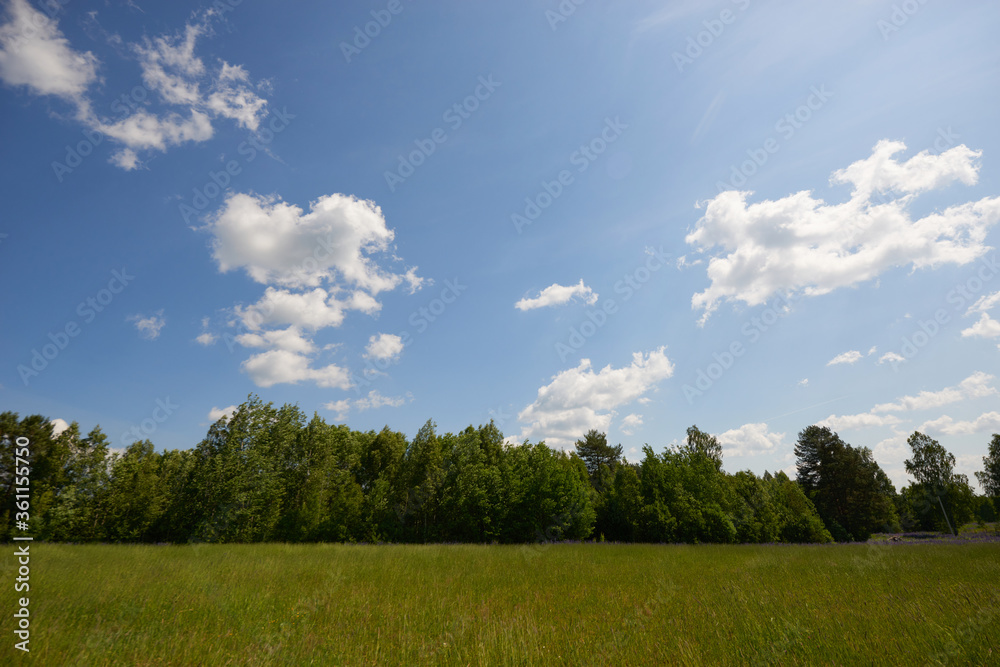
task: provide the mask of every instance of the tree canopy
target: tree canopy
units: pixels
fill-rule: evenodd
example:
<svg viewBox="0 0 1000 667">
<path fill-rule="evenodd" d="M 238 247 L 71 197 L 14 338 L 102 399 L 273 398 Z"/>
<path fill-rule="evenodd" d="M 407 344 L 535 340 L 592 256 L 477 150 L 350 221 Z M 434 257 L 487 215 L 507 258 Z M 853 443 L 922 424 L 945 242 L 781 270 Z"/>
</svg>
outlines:
<svg viewBox="0 0 1000 667">
<path fill-rule="evenodd" d="M 812 425 L 801 432 L 796 445 L 798 480 L 782 473 L 725 472 L 721 443 L 713 436 L 692 425 L 683 444 L 657 452 L 647 445 L 639 462 L 630 462 L 597 429 L 586 432 L 570 453 L 551 448 L 543 442 L 508 444 L 494 422 L 442 434 L 430 419 L 410 438 L 389 428 L 363 432 L 305 415 L 296 405 L 275 406 L 251 395 L 233 414 L 210 425 L 204 438 L 191 449 L 158 451 L 150 440 L 135 441 L 123 451 L 114 451 L 98 425 L 84 435 L 76 422 L 56 435 L 48 418 L 0 413 L 0 492 L 4 499 L 0 540 L 10 540 L 14 527 L 15 441 L 21 436 L 30 439 L 30 532 L 38 540 L 85 542 L 432 542 L 523 543 L 558 540 L 748 543 L 864 540 L 873 532 L 903 525 L 942 530 L 972 516 L 996 516 L 990 499 L 973 500 L 966 478 L 954 473 L 954 457 L 937 442 L 918 432 L 910 438 L 913 455 L 906 467 L 917 481 L 898 494 L 868 449 L 852 447 L 827 428 Z M 1000 437 L 995 434 L 980 481 L 993 492 Z"/>
</svg>

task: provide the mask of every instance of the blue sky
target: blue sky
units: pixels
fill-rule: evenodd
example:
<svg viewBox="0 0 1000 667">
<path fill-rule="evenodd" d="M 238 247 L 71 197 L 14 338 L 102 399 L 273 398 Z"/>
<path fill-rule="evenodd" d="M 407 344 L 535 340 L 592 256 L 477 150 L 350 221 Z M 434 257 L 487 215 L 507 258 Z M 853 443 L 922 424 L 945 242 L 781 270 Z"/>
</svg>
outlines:
<svg viewBox="0 0 1000 667">
<path fill-rule="evenodd" d="M 605 431 L 636 461 L 645 442 L 660 450 L 694 424 L 721 437 L 727 470 L 793 470 L 796 433 L 813 422 L 831 425 L 850 444 L 869 446 L 898 486 L 905 483 L 906 436 L 919 428 L 942 441 L 971 479 L 999 422 L 996 373 L 1000 365 L 1000 270 L 995 263 L 1000 224 L 999 7 L 989 2 L 685 2 L 325 3 L 302 7 L 276 3 L 6 2 L 0 32 L 2 184 L 0 398 L 4 409 L 103 427 L 118 448 L 141 434 L 163 448 L 190 448 L 202 438 L 210 422 L 251 393 L 366 431 L 387 425 L 411 435 L 430 417 L 443 432 L 494 419 L 507 436 L 568 447 L 590 427 Z"/>
</svg>

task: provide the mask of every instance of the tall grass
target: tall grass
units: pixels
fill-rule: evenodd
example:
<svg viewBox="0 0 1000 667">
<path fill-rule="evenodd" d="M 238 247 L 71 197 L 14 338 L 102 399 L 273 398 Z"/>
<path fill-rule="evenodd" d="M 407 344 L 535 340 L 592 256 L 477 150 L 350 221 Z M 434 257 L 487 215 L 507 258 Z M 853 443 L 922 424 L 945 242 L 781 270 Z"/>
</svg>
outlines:
<svg viewBox="0 0 1000 667">
<path fill-rule="evenodd" d="M 42 665 L 220 665 L 454 664 L 458 665 L 659 664 L 1000 664 L 1000 545 L 678 546 L 588 544 L 521 547 L 493 546 L 204 545 L 168 547 L 32 545 L 32 659 Z M 13 635 L 7 631 L 2 654 L 15 655 Z M 16 596 L 10 585 L 3 596 L 11 603 Z"/>
</svg>

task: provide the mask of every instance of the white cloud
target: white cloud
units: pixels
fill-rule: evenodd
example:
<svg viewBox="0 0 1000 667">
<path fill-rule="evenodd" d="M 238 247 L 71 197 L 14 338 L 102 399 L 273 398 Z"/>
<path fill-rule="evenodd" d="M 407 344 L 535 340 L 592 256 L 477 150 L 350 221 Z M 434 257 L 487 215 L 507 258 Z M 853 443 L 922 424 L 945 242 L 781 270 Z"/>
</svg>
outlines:
<svg viewBox="0 0 1000 667">
<path fill-rule="evenodd" d="M 397 335 L 381 333 L 381 334 L 371 336 L 364 355 L 367 358 L 385 361 L 397 358 L 403 350 L 404 346 L 401 337 Z"/>
<path fill-rule="evenodd" d="M 643 425 L 643 420 L 642 415 L 634 414 L 628 414 L 622 421 L 620 428 L 623 433 L 632 436 L 637 428 Z"/>
<path fill-rule="evenodd" d="M 875 353 L 877 352 L 877 346 L 872 346 L 868 351 L 866 356 L 870 356 Z"/>
<path fill-rule="evenodd" d="M 894 352 L 888 352 L 879 357 L 877 364 L 882 364 L 888 362 L 893 364 L 897 364 L 906 361 L 904 357 Z"/>
<path fill-rule="evenodd" d="M 251 279 L 268 286 L 257 303 L 235 306 L 231 326 L 240 325 L 245 331 L 235 338 L 241 345 L 268 350 L 249 359 L 242 366 L 260 387 L 282 382 L 314 381 L 321 386 L 351 386 L 347 371 L 336 365 L 315 369 L 307 356 L 317 349 L 312 337 L 320 329 L 341 326 L 348 311 L 358 311 L 374 316 L 382 307 L 378 294 L 406 285 L 412 293 L 431 281 L 418 277 L 415 266 L 400 273 L 382 265 L 400 261 L 392 244 L 394 233 L 386 224 L 380 208 L 373 202 L 341 194 L 325 195 L 311 203 L 309 213 L 276 197 L 263 197 L 250 194 L 230 194 L 216 213 L 208 219 L 205 229 L 211 233 L 213 254 L 221 272 L 243 269 Z M 376 334 L 370 338 L 364 357 L 382 360 L 394 359 L 403 351 L 402 337 L 391 334 Z M 230 70 L 230 76 L 240 78 L 242 71 Z"/>
<path fill-rule="evenodd" d="M 718 248 L 722 253 L 711 258 L 706 271 L 712 285 L 692 297 L 692 307 L 703 309 L 702 324 L 722 301 L 742 301 L 751 307 L 763 303 L 772 295 L 786 291 L 812 297 L 873 279 L 890 268 L 908 266 L 915 269 L 946 264 L 966 265 L 986 252 L 985 237 L 990 227 L 1000 221 L 1000 198 L 987 198 L 950 207 L 913 221 L 908 208 L 918 194 L 959 181 L 969 186 L 977 182 L 980 153 L 961 145 L 934 156 L 925 151 L 902 163 L 892 157 L 906 148 L 902 142 L 879 141 L 871 156 L 833 174 L 831 182 L 855 185 L 849 202 L 831 206 L 804 190 L 779 200 L 747 205 L 748 192 L 726 191 L 707 202 L 705 213 L 685 240 L 703 252 Z M 885 203 L 871 200 L 876 191 L 896 194 Z"/>
<path fill-rule="evenodd" d="M 261 333 L 248 333 L 237 336 L 235 341 L 246 347 L 263 348 L 273 347 L 273 348 L 299 354 L 311 354 L 315 349 L 313 342 L 304 338 L 298 326 L 291 326 L 285 329 L 272 330 Z"/>
<path fill-rule="evenodd" d="M 345 369 L 333 364 L 320 368 L 310 368 L 310 361 L 306 356 L 285 350 L 275 349 L 255 355 L 243 362 L 242 369 L 249 375 L 256 385 L 265 388 L 277 384 L 296 384 L 301 381 L 310 381 L 321 387 L 348 389 L 351 385 L 349 373 Z"/>
<path fill-rule="evenodd" d="M 994 320 L 988 313 L 983 312 L 979 320 L 969 328 L 962 330 L 961 335 L 964 337 L 971 337 L 994 338 L 1000 337 L 1000 321 Z"/>
<path fill-rule="evenodd" d="M 877 443 L 873 449 L 873 454 L 881 461 L 900 463 L 905 459 L 910 452 L 907 442 L 908 437 L 908 433 L 904 432 L 896 431 L 893 435 Z"/>
<path fill-rule="evenodd" d="M 195 42 L 199 36 L 205 33 L 207 26 L 203 24 L 186 24 L 183 36 L 179 35 L 172 36 L 164 35 L 151 39 L 145 38 L 143 44 L 132 45 L 138 55 L 144 81 L 151 90 L 157 91 L 164 101 L 171 104 L 192 106 L 197 104 L 201 97 L 197 78 L 205 72 L 204 63 L 194 55 Z"/>
<path fill-rule="evenodd" d="M 208 332 L 204 332 L 196 337 L 196 341 L 200 344 L 204 346 L 209 346 L 215 343 L 217 339 L 216 336 Z"/>
<path fill-rule="evenodd" d="M 383 407 L 398 407 L 406 403 L 408 398 L 412 399 L 409 394 L 405 397 L 386 397 L 376 390 L 371 390 L 366 396 L 355 400 L 344 399 L 324 404 L 324 408 L 335 413 L 335 420 L 343 423 L 352 408 L 361 411 Z"/>
<path fill-rule="evenodd" d="M 366 397 L 354 401 L 354 407 L 361 411 L 383 407 L 399 407 L 406 402 L 406 397 L 387 397 L 382 395 L 376 390 L 371 390 Z"/>
<path fill-rule="evenodd" d="M 223 68 L 206 102 L 206 106 L 217 115 L 235 120 L 239 126 L 256 132 L 266 112 L 267 100 L 256 95 L 244 82 L 248 81 L 248 73 L 240 66 L 231 66 L 223 61 Z"/>
<path fill-rule="evenodd" d="M 958 385 L 935 392 L 923 391 L 916 396 L 905 396 L 898 399 L 893 403 L 879 404 L 872 409 L 872 413 L 920 410 L 938 407 L 967 399 L 979 398 L 996 394 L 997 390 L 990 385 L 995 376 L 982 372 L 976 372 L 965 379 Z"/>
<path fill-rule="evenodd" d="M 646 354 L 634 352 L 632 364 L 616 369 L 608 365 L 595 374 L 589 359 L 580 360 L 579 366 L 557 373 L 549 384 L 539 388 L 536 400 L 518 414 L 519 421 L 526 424 L 519 439 L 543 439 L 552 447 L 565 449 L 592 427 L 606 432 L 618 407 L 629 404 L 655 388 L 663 380 L 672 376 L 675 367 L 666 356 L 664 346 Z"/>
<path fill-rule="evenodd" d="M 896 425 L 900 423 L 900 419 L 892 415 L 877 415 L 870 412 L 852 415 L 844 415 L 840 416 L 832 415 L 818 422 L 817 425 L 827 427 L 834 431 L 849 430 L 890 425 Z"/>
<path fill-rule="evenodd" d="M 544 289 L 535 298 L 523 298 L 515 304 L 515 308 L 523 311 L 545 307 L 561 305 L 567 303 L 575 297 L 579 297 L 585 304 L 592 305 L 598 300 L 598 294 L 584 284 L 582 278 L 576 285 L 568 286 L 554 284 Z"/>
<path fill-rule="evenodd" d="M 798 385 L 803 387 L 808 386 L 809 382 L 808 378 L 805 378 L 798 382 Z"/>
<path fill-rule="evenodd" d="M 150 315 L 146 316 L 139 314 L 132 315 L 127 317 L 127 321 L 132 322 L 142 337 L 148 340 L 155 340 L 159 335 L 166 323 L 162 309 Z"/>
<path fill-rule="evenodd" d="M 143 38 L 142 43 L 129 45 L 138 62 L 145 87 L 156 93 L 165 109 L 161 114 L 148 105 L 123 118 L 109 120 L 94 112 L 88 92 L 97 77 L 98 60 L 92 53 L 75 51 L 58 27 L 57 22 L 33 8 L 26 0 L 10 0 L 7 11 L 7 22 L 0 27 L 0 79 L 12 86 L 27 86 L 34 94 L 59 96 L 75 105 L 77 120 L 91 130 L 99 131 L 121 145 L 112 154 L 109 161 L 122 169 L 133 170 L 143 166 L 138 151 L 165 151 L 171 146 L 189 142 L 203 142 L 214 136 L 213 118 L 229 118 L 247 130 L 256 131 L 267 112 L 267 100 L 256 94 L 244 67 L 221 61 L 217 67 L 208 67 L 195 53 L 196 40 L 211 33 L 210 21 L 219 14 L 210 9 L 177 34 Z"/>
<path fill-rule="evenodd" d="M 167 147 L 188 141 L 197 142 L 205 141 L 213 136 L 212 117 L 233 119 L 243 128 L 256 131 L 266 112 L 267 100 L 258 96 L 250 87 L 249 76 L 244 67 L 220 61 L 220 66 L 210 70 L 194 52 L 197 39 L 211 33 L 207 13 L 200 22 L 186 24 L 182 33 L 145 38 L 141 44 L 133 44 L 132 49 L 138 57 L 144 82 L 149 89 L 156 92 L 164 104 L 184 108 L 185 114 L 169 113 L 161 117 L 141 110 L 113 124 L 94 121 L 93 125 L 109 136 L 125 144 L 126 148 L 113 156 L 112 161 L 126 169 L 134 168 L 138 161 L 135 150 L 146 149 L 165 151 Z M 203 92 L 202 85 L 206 86 L 209 92 Z"/>
<path fill-rule="evenodd" d="M 968 310 L 966 314 L 971 314 L 975 312 L 981 312 L 985 313 L 1000 304 L 1000 290 L 989 295 L 985 295 L 979 298 Z"/>
<path fill-rule="evenodd" d="M 1000 431 L 1000 412 L 992 411 L 981 415 L 973 421 L 954 421 L 951 417 L 946 415 L 934 420 L 927 421 L 916 430 L 926 433 L 941 433 L 949 435 L 963 435 L 984 432 L 993 432 Z"/>
<path fill-rule="evenodd" d="M 138 158 L 134 151 L 153 149 L 165 151 L 168 146 L 180 144 L 187 141 L 200 142 L 210 139 L 213 134 L 212 124 L 208 116 L 196 110 L 190 110 L 188 119 L 176 113 L 170 113 L 161 117 L 139 109 L 128 117 L 112 124 L 101 124 L 98 129 L 106 135 L 126 145 L 128 148 L 115 154 L 112 159 L 117 165 L 127 169 L 135 168 L 138 164 Z"/>
<path fill-rule="evenodd" d="M 310 203 L 310 212 L 276 198 L 237 193 L 229 195 L 220 209 L 207 226 L 212 235 L 213 254 L 222 273 L 241 268 L 258 283 L 297 288 L 316 287 L 326 282 L 343 282 L 373 296 L 396 287 L 403 281 L 419 280 L 382 269 L 373 259 L 374 254 L 388 252 L 395 233 L 387 228 L 381 209 L 373 202 L 341 194 L 325 195 Z"/>
<path fill-rule="evenodd" d="M 829 361 L 826 365 L 829 366 L 840 364 L 853 364 L 860 360 L 862 356 L 860 352 L 856 350 L 852 350 L 838 355 Z"/>
<path fill-rule="evenodd" d="M 92 53 L 75 51 L 57 26 L 57 22 L 34 8 L 25 0 L 11 0 L 7 6 L 7 22 L 0 27 L 0 79 L 12 86 L 26 86 L 39 95 L 52 95 L 64 98 L 78 105 L 85 105 L 84 96 L 89 86 L 96 81 L 99 62 Z"/>
<path fill-rule="evenodd" d="M 57 436 L 68 429 L 70 425 L 64 420 L 60 418 L 57 418 L 50 421 L 52 425 L 53 429 L 53 435 Z"/>
<path fill-rule="evenodd" d="M 339 302 L 322 288 L 300 293 L 268 287 L 264 295 L 258 302 L 247 307 L 236 306 L 235 311 L 246 327 L 255 332 L 266 325 L 291 325 L 313 331 L 323 328 L 340 326 L 343 321 L 346 304 Z"/>
<path fill-rule="evenodd" d="M 213 423 L 224 417 L 229 421 L 238 408 L 236 405 L 231 405 L 224 408 L 213 407 L 209 412 L 208 415 L 209 420 Z"/>
<path fill-rule="evenodd" d="M 775 453 L 779 447 L 783 447 L 784 433 L 769 433 L 766 423 L 750 423 L 735 429 L 729 430 L 717 436 L 717 440 L 723 448 L 723 456 L 751 456 L 761 454 Z"/>
<path fill-rule="evenodd" d="M 129 148 L 125 148 L 116 151 L 108 161 L 126 171 L 131 171 L 140 168 L 142 165 L 136 152 Z"/>
<path fill-rule="evenodd" d="M 343 422 L 349 412 L 351 405 L 349 399 L 343 399 L 335 402 L 329 402 L 323 405 L 324 408 L 335 413 L 335 420 L 339 422 Z"/>
</svg>

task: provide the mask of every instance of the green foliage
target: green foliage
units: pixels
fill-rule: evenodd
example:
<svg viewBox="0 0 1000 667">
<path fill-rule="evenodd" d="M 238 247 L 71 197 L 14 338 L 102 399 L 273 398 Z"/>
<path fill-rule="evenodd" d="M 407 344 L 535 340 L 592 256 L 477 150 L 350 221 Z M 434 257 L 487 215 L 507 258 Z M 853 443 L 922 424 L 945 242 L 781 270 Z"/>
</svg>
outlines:
<svg viewBox="0 0 1000 667">
<path fill-rule="evenodd" d="M 13 519 L 13 440 L 23 433 L 31 439 L 31 531 L 39 540 L 81 542 L 423 542 L 524 543 L 605 538 L 610 541 L 749 543 L 854 541 L 897 523 L 897 511 L 906 525 L 935 530 L 977 517 L 986 521 L 994 517 L 994 504 L 973 495 L 964 477 L 951 472 L 948 453 L 927 437 L 915 437 L 914 471 L 941 469 L 951 480 L 938 488 L 921 482 L 897 494 L 866 448 L 852 448 L 827 429 L 810 427 L 800 434 L 798 484 L 781 472 L 758 477 L 748 470 L 730 474 L 722 470 L 722 449 L 716 438 L 692 425 L 684 444 L 658 453 L 646 445 L 641 463 L 630 463 L 595 430 L 588 431 L 571 454 L 535 442 L 509 446 L 494 423 L 439 435 L 429 419 L 411 440 L 387 428 L 363 433 L 327 423 L 316 414 L 309 421 L 296 406 L 277 407 L 251 395 L 231 416 L 215 422 L 195 449 L 157 452 L 151 441 L 134 442 L 124 453 L 110 454 L 107 439 L 98 426 L 84 437 L 75 422 L 57 436 L 45 417 L 0 413 L 0 490 L 7 499 L 0 539 L 10 539 Z"/>
<path fill-rule="evenodd" d="M 581 440 L 577 440 L 575 444 L 576 453 L 584 462 L 592 485 L 600 494 L 611 480 L 615 469 L 620 462 L 622 455 L 622 445 L 612 447 L 607 442 L 606 434 L 591 428 Z"/>
<path fill-rule="evenodd" d="M 986 496 L 995 499 L 1000 498 L 1000 434 L 993 434 L 992 439 L 988 446 L 988 455 L 983 458 L 984 470 L 975 473 L 975 474 Z"/>
<path fill-rule="evenodd" d="M 155 453 L 153 444 L 148 439 L 131 444 L 123 455 L 113 460 L 109 483 L 107 503 L 107 520 L 105 536 L 112 541 L 135 542 L 148 540 L 151 528 L 161 515 L 167 503 L 166 487 L 159 479 L 161 457 Z"/>
<path fill-rule="evenodd" d="M 887 476 L 874 459 L 868 448 L 856 448 L 844 442 L 828 428 L 812 425 L 800 432 L 795 449 L 797 460 L 798 482 L 807 496 L 814 504 L 826 527 L 837 541 L 866 541 L 873 532 L 890 529 L 899 522 L 893 500 L 895 490 Z"/>
<path fill-rule="evenodd" d="M 974 516 L 974 494 L 965 475 L 954 473 L 955 457 L 935 440 L 920 432 L 915 432 L 907 439 L 913 456 L 904 462 L 906 471 L 917 480 L 906 493 L 906 518 L 923 529 L 946 530 L 957 535 L 960 527 Z"/>
</svg>

